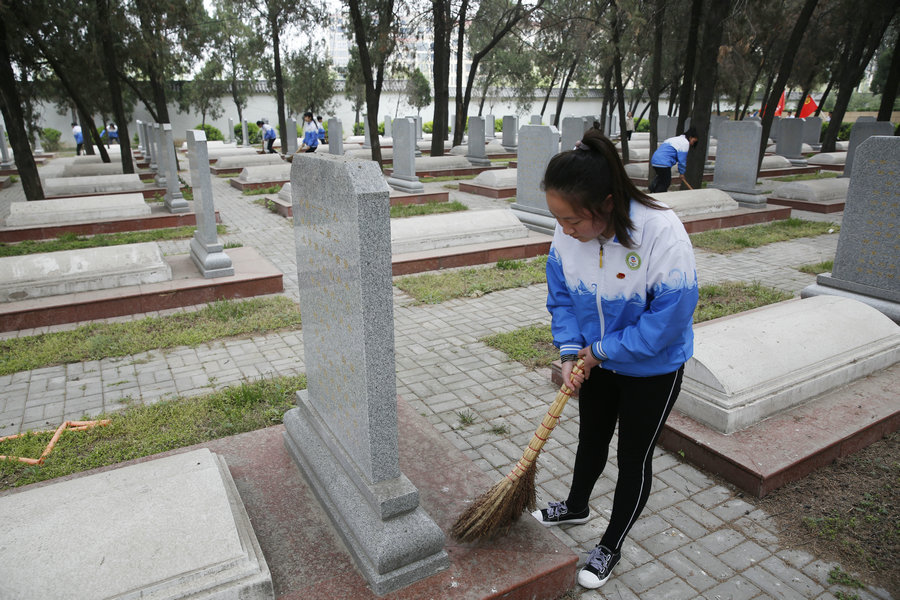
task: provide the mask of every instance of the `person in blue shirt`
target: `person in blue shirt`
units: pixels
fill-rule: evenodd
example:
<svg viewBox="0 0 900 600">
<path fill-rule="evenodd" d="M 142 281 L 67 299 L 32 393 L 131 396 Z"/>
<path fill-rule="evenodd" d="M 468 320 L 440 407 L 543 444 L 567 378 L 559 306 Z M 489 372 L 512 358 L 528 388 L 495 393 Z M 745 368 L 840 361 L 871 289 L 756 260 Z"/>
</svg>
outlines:
<svg viewBox="0 0 900 600">
<path fill-rule="evenodd" d="M 78 124 L 73 122 L 72 125 L 72 131 L 76 144 L 76 155 L 81 155 L 84 147 L 84 141 L 83 137 L 82 128 Z"/>
<path fill-rule="evenodd" d="M 567 498 L 531 514 L 546 527 L 585 523 L 592 518 L 590 502 L 593 488 L 606 466 L 609 446 L 618 423 L 618 473 L 608 526 L 578 575 L 578 584 L 593 590 L 606 583 L 620 556 L 625 539 L 646 505 L 652 483 L 653 450 L 680 390 L 684 365 L 693 353 L 692 317 L 699 297 L 693 248 L 684 227 L 672 210 L 636 188 L 627 174 L 615 147 L 600 131 L 589 129 L 572 150 L 558 154 L 548 163 L 542 185 L 549 209 L 557 221 L 547 263 L 548 307 L 554 344 L 560 351 L 563 381 L 579 393 L 579 431 L 571 485 Z M 577 359 L 584 359 L 584 373 L 573 371 Z"/>
<path fill-rule="evenodd" d="M 323 117 L 321 115 L 317 117 L 318 126 L 318 130 L 317 132 L 319 144 L 326 144 L 326 132 L 323 121 Z"/>
<path fill-rule="evenodd" d="M 274 146 L 274 142 L 277 136 L 275 129 L 265 122 L 260 120 L 255 123 L 260 127 L 264 153 L 275 153 Z"/>
<path fill-rule="evenodd" d="M 305 112 L 303 116 L 303 139 L 298 152 L 311 153 L 316 151 L 319 143 L 319 128 L 314 119 L 313 112 Z"/>
<path fill-rule="evenodd" d="M 666 139 L 658 148 L 651 158 L 651 165 L 654 169 L 656 174 L 650 184 L 649 189 L 650 193 L 667 192 L 671 184 L 671 168 L 677 163 L 681 179 L 684 180 L 688 151 L 700 140 L 695 128 L 691 127 L 682 135 Z"/>
</svg>

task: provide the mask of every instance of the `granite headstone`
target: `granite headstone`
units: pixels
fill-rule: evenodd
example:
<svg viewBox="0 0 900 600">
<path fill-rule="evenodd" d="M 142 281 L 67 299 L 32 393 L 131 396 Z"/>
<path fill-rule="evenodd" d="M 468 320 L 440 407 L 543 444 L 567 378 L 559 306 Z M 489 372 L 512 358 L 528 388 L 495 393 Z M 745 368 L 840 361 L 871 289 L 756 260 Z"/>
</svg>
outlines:
<svg viewBox="0 0 900 600">
<path fill-rule="evenodd" d="M 789 159 L 794 166 L 806 166 L 807 162 L 802 153 L 803 135 L 803 130 L 804 124 L 803 120 L 795 118 L 782 119 L 779 129 L 779 135 L 776 145 L 776 154 Z"/>
<path fill-rule="evenodd" d="M 190 244 L 190 256 L 205 278 L 214 278 L 235 275 L 231 259 L 224 251 L 223 246 L 218 240 L 212 187 L 209 164 L 206 135 L 203 130 L 187 130 L 187 137 L 193 198 L 197 226 Z"/>
<path fill-rule="evenodd" d="M 343 155 L 344 151 L 343 146 L 343 134 L 342 121 L 338 118 L 328 118 L 328 145 L 329 153 L 336 155 Z"/>
<path fill-rule="evenodd" d="M 515 152 L 517 148 L 518 117 L 514 115 L 506 115 L 503 117 L 502 132 L 502 146 L 509 152 Z"/>
<path fill-rule="evenodd" d="M 392 188 L 405 193 L 420 193 L 424 191 L 424 186 L 415 173 L 415 150 L 416 146 L 415 131 L 416 126 L 414 120 L 409 118 L 402 118 L 394 121 L 393 167 L 392 174 L 388 177 L 387 182 Z"/>
<path fill-rule="evenodd" d="M 468 118 L 468 132 L 467 151 L 466 158 L 474 167 L 491 166 L 491 161 L 487 158 L 485 140 L 485 121 L 483 117 L 477 116 L 473 116 Z"/>
<path fill-rule="evenodd" d="M 181 183 L 178 174 L 178 168 L 177 157 L 174 142 L 171 123 L 163 123 L 161 127 L 163 146 L 163 154 L 167 168 L 166 177 L 166 185 L 165 202 L 166 210 L 171 213 L 181 213 L 189 211 L 189 207 L 181 191 Z"/>
<path fill-rule="evenodd" d="M 358 567 L 376 595 L 383 595 L 449 567 L 443 533 L 419 504 L 419 492 L 399 468 L 398 416 L 395 372 L 389 190 L 377 163 L 326 154 L 299 154 L 292 163 L 292 199 L 300 297 L 304 321 L 303 338 L 307 389 L 297 393 L 297 407 L 286 413 L 284 420 L 286 445 L 353 556 Z M 313 188 L 301 184 L 308 179 L 320 183 Z"/>
<path fill-rule="evenodd" d="M 762 133 L 762 125 L 758 120 L 724 121 L 718 126 L 718 139 L 713 182 L 710 186 L 723 190 L 740 203 L 755 205 L 764 205 L 767 199 L 757 188 L 758 155 Z"/>
<path fill-rule="evenodd" d="M 860 117 L 852 126 L 844 169 L 842 176 L 847 177 L 851 175 L 853 166 L 854 156 L 858 147 L 867 139 L 872 136 L 893 136 L 894 132 L 893 124 L 887 121 L 864 120 L 864 117 Z"/>
<path fill-rule="evenodd" d="M 516 202 L 510 206 L 516 215 L 528 228 L 551 235 L 555 229 L 556 222 L 546 205 L 546 197 L 540 186 L 548 163 L 552 157 L 559 153 L 559 133 L 555 127 L 540 125 L 523 125 L 518 132 L 519 141 L 516 194 Z"/>
<path fill-rule="evenodd" d="M 801 297 L 823 294 L 830 294 L 854 298 L 874 307 L 900 324 L 900 244 L 898 240 L 900 229 L 900 136 L 871 136 L 858 146 L 849 185 L 832 273 L 819 275 L 816 284 L 803 289 Z"/>
</svg>

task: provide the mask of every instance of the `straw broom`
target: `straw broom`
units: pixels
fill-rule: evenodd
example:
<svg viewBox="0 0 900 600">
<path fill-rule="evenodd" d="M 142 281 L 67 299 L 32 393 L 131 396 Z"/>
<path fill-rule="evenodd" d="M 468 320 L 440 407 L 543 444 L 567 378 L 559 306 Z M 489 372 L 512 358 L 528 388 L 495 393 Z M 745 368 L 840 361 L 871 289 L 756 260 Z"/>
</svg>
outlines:
<svg viewBox="0 0 900 600">
<path fill-rule="evenodd" d="M 552 431 L 557 424 L 563 409 L 574 390 L 563 383 L 555 399 L 532 438 L 522 457 L 505 477 L 472 503 L 459 517 L 451 529 L 451 535 L 460 542 L 468 542 L 506 532 L 525 509 L 534 510 L 536 506 L 535 487 L 536 459 Z M 584 361 L 579 359 L 572 373 L 583 372 Z"/>
</svg>

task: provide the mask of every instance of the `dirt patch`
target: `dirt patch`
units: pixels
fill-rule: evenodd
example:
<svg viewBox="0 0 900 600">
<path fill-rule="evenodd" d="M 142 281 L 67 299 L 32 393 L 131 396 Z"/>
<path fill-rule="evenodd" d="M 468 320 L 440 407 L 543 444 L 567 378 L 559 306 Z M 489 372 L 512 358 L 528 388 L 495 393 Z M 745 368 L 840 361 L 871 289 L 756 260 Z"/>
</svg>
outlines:
<svg viewBox="0 0 900 600">
<path fill-rule="evenodd" d="M 824 560 L 838 562 L 844 570 L 867 584 L 886 589 L 894 598 L 900 598 L 900 488 L 900 433 L 895 432 L 861 451 L 817 470 L 805 478 L 776 490 L 757 503 L 758 507 L 771 514 L 780 528 L 779 537 L 787 547 L 804 549 Z"/>
</svg>

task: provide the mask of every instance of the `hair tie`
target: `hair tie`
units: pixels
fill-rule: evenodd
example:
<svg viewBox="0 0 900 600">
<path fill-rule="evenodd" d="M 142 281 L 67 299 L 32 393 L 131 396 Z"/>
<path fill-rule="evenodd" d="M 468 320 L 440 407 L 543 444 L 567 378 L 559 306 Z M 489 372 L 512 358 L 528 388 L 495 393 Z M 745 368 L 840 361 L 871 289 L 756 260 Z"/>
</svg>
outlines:
<svg viewBox="0 0 900 600">
<path fill-rule="evenodd" d="M 580 140 L 575 142 L 575 149 L 584 151 L 589 152 L 591 151 L 591 147 L 584 143 Z"/>
</svg>

